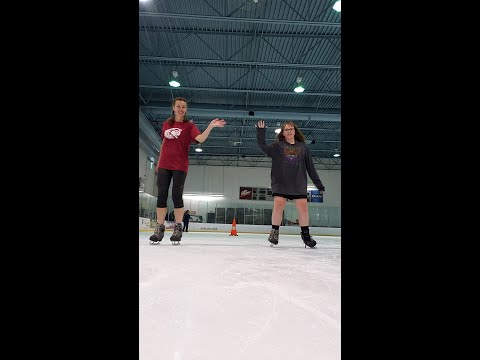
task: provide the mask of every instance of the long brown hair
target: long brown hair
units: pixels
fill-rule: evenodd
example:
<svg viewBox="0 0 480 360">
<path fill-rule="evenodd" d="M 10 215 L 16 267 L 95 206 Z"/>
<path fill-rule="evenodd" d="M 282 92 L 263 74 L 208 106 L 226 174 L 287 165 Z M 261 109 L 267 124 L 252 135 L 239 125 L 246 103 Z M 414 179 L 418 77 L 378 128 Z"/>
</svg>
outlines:
<svg viewBox="0 0 480 360">
<path fill-rule="evenodd" d="M 175 121 L 175 112 L 173 111 L 176 101 L 182 101 L 186 103 L 187 105 L 187 110 L 188 108 L 188 104 L 186 99 L 182 97 L 176 97 L 172 102 L 172 115 L 171 117 L 167 119 L 170 125 L 174 125 L 173 124 Z M 183 123 L 184 122 L 189 122 L 190 120 L 184 115 Z"/>
<path fill-rule="evenodd" d="M 295 133 L 294 137 L 296 141 L 303 142 L 305 142 L 305 138 L 303 134 L 299 128 L 298 128 L 294 122 L 290 121 L 287 121 L 282 124 L 280 134 L 279 132 L 276 136 L 277 141 L 281 141 L 285 140 L 285 136 L 283 134 L 284 129 L 286 125 L 290 125 L 295 129 Z"/>
</svg>

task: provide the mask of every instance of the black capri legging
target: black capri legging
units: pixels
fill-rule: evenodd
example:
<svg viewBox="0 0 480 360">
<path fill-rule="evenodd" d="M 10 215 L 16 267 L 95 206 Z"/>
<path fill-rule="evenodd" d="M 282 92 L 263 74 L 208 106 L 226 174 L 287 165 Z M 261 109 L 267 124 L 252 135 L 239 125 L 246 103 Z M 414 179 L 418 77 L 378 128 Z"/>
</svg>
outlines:
<svg viewBox="0 0 480 360">
<path fill-rule="evenodd" d="M 183 199 L 183 193 L 184 185 L 186 178 L 186 173 L 182 171 L 178 170 L 170 170 L 159 168 L 157 174 L 157 185 L 158 191 L 157 204 L 157 208 L 167 208 L 167 202 L 168 192 L 172 178 L 173 176 L 172 195 L 172 199 L 174 204 L 174 208 L 184 208 Z"/>
</svg>

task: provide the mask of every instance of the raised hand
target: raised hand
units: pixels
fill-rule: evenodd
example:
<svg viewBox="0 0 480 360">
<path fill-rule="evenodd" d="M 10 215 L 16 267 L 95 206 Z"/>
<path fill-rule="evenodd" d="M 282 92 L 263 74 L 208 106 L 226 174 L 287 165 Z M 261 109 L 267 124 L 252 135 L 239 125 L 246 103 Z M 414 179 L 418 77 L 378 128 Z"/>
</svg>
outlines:
<svg viewBox="0 0 480 360">
<path fill-rule="evenodd" d="M 215 118 L 210 122 L 210 126 L 215 127 L 224 127 L 226 123 L 227 122 L 223 119 Z"/>
<path fill-rule="evenodd" d="M 256 126 L 255 124 L 255 127 L 261 128 L 265 128 L 266 126 L 265 127 L 265 122 L 263 120 L 259 120 Z"/>
</svg>

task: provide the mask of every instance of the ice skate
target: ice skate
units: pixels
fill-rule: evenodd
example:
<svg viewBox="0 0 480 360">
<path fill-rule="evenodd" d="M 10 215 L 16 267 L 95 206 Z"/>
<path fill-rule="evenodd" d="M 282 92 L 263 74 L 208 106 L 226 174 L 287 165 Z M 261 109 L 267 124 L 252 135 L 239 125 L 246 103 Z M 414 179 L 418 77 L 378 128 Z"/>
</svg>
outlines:
<svg viewBox="0 0 480 360">
<path fill-rule="evenodd" d="M 173 245 L 177 245 L 180 243 L 182 236 L 182 225 L 180 224 L 176 224 L 172 235 L 170 238 L 170 241 L 171 239 Z"/>
<path fill-rule="evenodd" d="M 301 234 L 302 239 L 305 245 L 305 249 L 308 245 L 311 248 L 316 248 L 316 242 L 309 234 L 305 235 L 306 234 Z"/>
<path fill-rule="evenodd" d="M 153 235 L 151 236 L 150 237 L 150 244 L 158 244 L 163 239 L 165 230 L 165 226 L 162 224 L 157 224 Z"/>
<path fill-rule="evenodd" d="M 277 229 L 272 229 L 270 234 L 268 238 L 268 241 L 271 243 L 270 246 L 273 247 L 273 245 L 277 245 L 278 244 L 279 234 L 279 230 Z"/>
</svg>

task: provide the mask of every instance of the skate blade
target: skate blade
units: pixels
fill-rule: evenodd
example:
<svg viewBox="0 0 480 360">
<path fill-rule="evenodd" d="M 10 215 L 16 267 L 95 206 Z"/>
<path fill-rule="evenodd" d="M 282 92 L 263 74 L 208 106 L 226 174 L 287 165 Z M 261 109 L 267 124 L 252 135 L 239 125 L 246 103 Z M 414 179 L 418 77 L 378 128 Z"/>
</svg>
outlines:
<svg viewBox="0 0 480 360">
<path fill-rule="evenodd" d="M 180 241 L 172 240 L 172 245 L 180 245 Z"/>
</svg>

